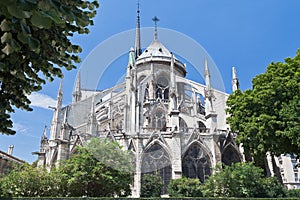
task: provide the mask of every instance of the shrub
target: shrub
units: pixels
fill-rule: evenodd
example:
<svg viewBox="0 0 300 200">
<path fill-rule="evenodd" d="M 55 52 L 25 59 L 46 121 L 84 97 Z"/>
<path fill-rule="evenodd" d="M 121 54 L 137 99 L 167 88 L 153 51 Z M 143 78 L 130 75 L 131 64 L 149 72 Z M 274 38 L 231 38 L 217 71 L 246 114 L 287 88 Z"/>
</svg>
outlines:
<svg viewBox="0 0 300 200">
<path fill-rule="evenodd" d="M 293 189 L 291 190 L 287 190 L 286 192 L 286 196 L 289 197 L 300 197 L 300 189 Z"/>
<path fill-rule="evenodd" d="M 202 186 L 199 179 L 194 179 L 183 177 L 184 178 L 170 180 L 171 181 L 168 187 L 168 192 L 171 197 L 201 197 L 203 196 L 202 191 Z"/>
<path fill-rule="evenodd" d="M 163 185 L 164 185 L 161 177 L 157 175 L 153 174 L 143 174 L 141 180 L 141 197 L 160 197 L 162 191 Z"/>
<path fill-rule="evenodd" d="M 203 192 L 205 196 L 218 197 L 285 197 L 285 190 L 281 184 L 274 178 L 263 178 L 263 169 L 256 167 L 251 163 L 236 163 L 229 166 L 225 166 L 224 169 L 220 169 L 219 168 L 220 172 L 215 174 L 208 179 L 205 184 Z"/>
</svg>

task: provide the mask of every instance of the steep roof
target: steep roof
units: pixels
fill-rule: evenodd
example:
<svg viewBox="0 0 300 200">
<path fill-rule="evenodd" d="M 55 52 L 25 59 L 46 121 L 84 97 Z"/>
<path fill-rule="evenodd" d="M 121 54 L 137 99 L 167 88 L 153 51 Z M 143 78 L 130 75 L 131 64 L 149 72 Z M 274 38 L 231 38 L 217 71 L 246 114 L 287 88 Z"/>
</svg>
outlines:
<svg viewBox="0 0 300 200">
<path fill-rule="evenodd" d="M 154 40 L 144 51 L 137 59 L 136 61 L 136 65 L 138 66 L 148 62 L 162 62 L 171 63 L 171 57 L 172 53 L 160 42 L 156 39 L 154 39 Z M 184 74 L 185 76 L 186 72 L 185 65 L 180 61 L 173 55 L 174 57 L 174 66 L 182 71 Z"/>
<path fill-rule="evenodd" d="M 171 54 L 169 50 L 161 43 L 157 40 L 154 40 L 146 49 L 138 58 L 137 61 L 140 60 L 151 57 L 169 57 L 170 59 L 171 55 Z"/>
</svg>

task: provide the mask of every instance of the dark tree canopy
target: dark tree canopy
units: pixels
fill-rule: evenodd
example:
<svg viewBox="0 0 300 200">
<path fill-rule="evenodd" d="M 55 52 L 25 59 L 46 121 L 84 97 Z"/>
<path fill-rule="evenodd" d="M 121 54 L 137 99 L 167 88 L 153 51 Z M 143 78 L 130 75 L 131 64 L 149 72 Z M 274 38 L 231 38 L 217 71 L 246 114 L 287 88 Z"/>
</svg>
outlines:
<svg viewBox="0 0 300 200">
<path fill-rule="evenodd" d="M 295 154 L 299 155 L 300 151 L 300 139 L 299 135 L 300 131 L 300 49 L 294 58 L 286 58 L 284 62 L 271 63 L 267 68 L 266 72 L 255 77 L 252 82 L 254 87 L 243 92 L 238 90 L 230 96 L 227 102 L 229 109 L 227 110 L 230 115 L 227 122 L 230 124 L 232 131 L 238 132 L 237 142 L 242 143 L 246 153 L 249 157 L 253 157 L 258 159 L 264 157 L 266 152 L 270 152 L 273 156 L 283 153 Z"/>
<path fill-rule="evenodd" d="M 0 44 L 0 119 L 0 132 L 7 134 L 15 134 L 15 131 L 11 129 L 13 125 L 10 119 L 10 113 L 14 112 L 14 108 L 24 109 L 30 111 L 30 101 L 28 97 L 32 92 L 41 90 L 43 84 L 48 80 L 52 81 L 56 77 L 63 77 L 61 69 L 64 68 L 68 70 L 75 68 L 74 63 L 80 62 L 80 58 L 77 55 L 81 50 L 80 46 L 72 44 L 70 40 L 74 33 L 85 34 L 89 32 L 88 26 L 93 24 L 92 18 L 97 14 L 95 9 L 99 6 L 97 1 L 69 0 L 5 0 L 0 2 L 0 35 L 1 39 Z"/>
</svg>

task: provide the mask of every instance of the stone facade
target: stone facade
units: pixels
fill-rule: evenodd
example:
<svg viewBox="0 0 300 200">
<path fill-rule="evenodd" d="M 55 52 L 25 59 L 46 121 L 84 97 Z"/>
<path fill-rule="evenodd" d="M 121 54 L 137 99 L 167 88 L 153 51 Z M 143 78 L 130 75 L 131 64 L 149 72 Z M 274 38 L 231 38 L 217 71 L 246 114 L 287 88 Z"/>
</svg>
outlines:
<svg viewBox="0 0 300 200">
<path fill-rule="evenodd" d="M 36 153 L 38 157 L 38 165 L 49 169 L 58 164 L 60 160 L 68 159 L 75 150 L 77 145 L 81 145 L 89 141 L 91 137 L 109 138 L 116 141 L 126 149 L 131 151 L 134 156 L 135 169 L 134 182 L 132 188 L 132 195 L 136 197 L 140 196 L 141 176 L 146 173 L 158 173 L 164 181 L 163 191 L 165 195 L 167 186 L 171 179 L 175 179 L 184 176 L 194 178 L 199 178 L 201 182 L 214 173 L 213 168 L 220 163 L 229 164 L 243 160 L 238 148 L 234 142 L 233 136 L 229 131 L 229 127 L 226 123 L 226 115 L 225 111 L 228 94 L 211 88 L 209 68 L 207 61 L 203 60 L 205 71 L 205 85 L 186 79 L 186 66 L 169 51 L 158 39 L 156 30 L 154 41 L 142 52 L 139 43 L 139 19 L 138 17 L 136 43 L 136 47 L 130 50 L 125 82 L 103 91 L 90 91 L 81 88 L 79 72 L 73 94 L 73 103 L 62 108 L 62 100 L 63 92 L 61 83 L 59 90 L 51 126 L 49 140 L 46 135 L 46 128 L 41 141 L 40 151 Z M 238 80 L 233 69 L 233 88 L 238 89 Z"/>
</svg>

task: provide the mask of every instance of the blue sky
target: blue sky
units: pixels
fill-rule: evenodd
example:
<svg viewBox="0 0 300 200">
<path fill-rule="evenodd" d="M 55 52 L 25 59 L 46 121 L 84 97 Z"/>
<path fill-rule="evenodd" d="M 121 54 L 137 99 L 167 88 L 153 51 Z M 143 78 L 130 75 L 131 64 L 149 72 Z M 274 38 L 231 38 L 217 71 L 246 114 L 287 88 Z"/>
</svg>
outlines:
<svg viewBox="0 0 300 200">
<path fill-rule="evenodd" d="M 182 33 L 199 43 L 209 54 L 218 68 L 223 79 L 226 92 L 231 93 L 231 66 L 236 67 L 242 90 L 251 88 L 251 79 L 266 70 L 267 65 L 271 62 L 283 61 L 287 57 L 294 57 L 297 50 L 300 46 L 300 25 L 299 16 L 300 0 L 197 0 L 141 0 L 141 27 L 153 27 L 152 17 L 157 16 L 160 20 L 157 26 Z M 17 111 L 12 116 L 17 133 L 13 136 L 0 135 L 0 149 L 5 152 L 10 144 L 15 145 L 14 155 L 29 162 L 33 162 L 37 158 L 30 153 L 39 150 L 40 139 L 45 125 L 49 127 L 51 123 L 52 113 L 47 107 L 55 102 L 59 82 L 56 78 L 55 82 L 45 84 L 43 90 L 31 96 L 34 112 Z M 89 29 L 91 34 L 76 36 L 71 40 L 83 48 L 81 55 L 83 61 L 89 54 L 99 44 L 114 35 L 135 28 L 136 22 L 136 16 L 137 0 L 102 0 L 95 21 L 95 25 Z M 127 63 L 127 55 L 121 56 L 115 60 L 104 74 L 100 87 L 105 87 L 114 84 L 125 71 Z M 72 99 L 72 92 L 77 70 L 64 72 L 65 79 L 63 83 L 64 91 L 63 104 L 68 105 Z M 203 81 L 193 68 L 187 59 L 186 63 L 190 70 L 189 77 L 199 82 Z M 101 60 L 92 61 L 101 65 Z M 147 46 L 147 43 L 142 41 L 142 46 Z M 78 64 L 78 69 L 82 66 Z M 117 44 L 114 48 L 118 48 Z"/>
</svg>

